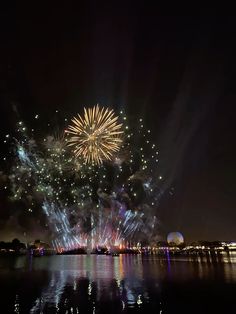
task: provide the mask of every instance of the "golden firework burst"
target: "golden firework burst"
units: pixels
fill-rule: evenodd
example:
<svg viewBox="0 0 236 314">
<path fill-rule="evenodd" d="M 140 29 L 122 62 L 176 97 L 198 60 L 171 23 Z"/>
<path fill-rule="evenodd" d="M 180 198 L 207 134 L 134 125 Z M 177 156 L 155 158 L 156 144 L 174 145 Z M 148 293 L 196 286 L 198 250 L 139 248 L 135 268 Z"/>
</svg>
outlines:
<svg viewBox="0 0 236 314">
<path fill-rule="evenodd" d="M 119 151 L 122 141 L 122 124 L 118 124 L 118 119 L 113 110 L 102 108 L 98 105 L 91 108 L 84 108 L 84 112 L 83 116 L 79 115 L 72 119 L 72 124 L 68 126 L 66 132 L 71 135 L 68 141 L 68 145 L 74 147 L 74 152 L 76 157 L 82 157 L 86 163 L 101 164 L 105 160 L 111 160 L 114 153 Z"/>
</svg>

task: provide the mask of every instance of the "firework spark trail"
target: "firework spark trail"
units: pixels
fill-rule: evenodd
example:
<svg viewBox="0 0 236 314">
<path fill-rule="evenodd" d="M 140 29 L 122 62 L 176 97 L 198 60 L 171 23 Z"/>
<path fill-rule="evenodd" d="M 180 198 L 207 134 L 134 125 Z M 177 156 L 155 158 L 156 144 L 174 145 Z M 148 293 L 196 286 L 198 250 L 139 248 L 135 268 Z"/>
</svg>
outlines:
<svg viewBox="0 0 236 314">
<path fill-rule="evenodd" d="M 27 164 L 30 166 L 32 165 L 32 164 L 24 148 L 22 147 L 24 146 L 18 145 L 17 152 L 18 152 L 18 156 L 22 163 Z"/>
</svg>

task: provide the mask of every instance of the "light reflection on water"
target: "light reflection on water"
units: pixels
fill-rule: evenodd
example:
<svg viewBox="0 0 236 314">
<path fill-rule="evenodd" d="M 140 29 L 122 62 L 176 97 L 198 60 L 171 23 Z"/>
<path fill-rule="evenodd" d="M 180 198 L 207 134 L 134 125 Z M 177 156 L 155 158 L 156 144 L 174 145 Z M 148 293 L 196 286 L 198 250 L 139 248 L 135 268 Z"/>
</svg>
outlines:
<svg viewBox="0 0 236 314">
<path fill-rule="evenodd" d="M 172 257 L 168 259 L 164 257 L 133 255 L 121 255 L 116 257 L 101 255 L 78 255 L 52 256 L 35 258 L 23 256 L 16 258 L 0 257 L 0 268 L 1 308 L 7 308 L 3 313 L 123 313 L 136 312 L 143 313 L 147 311 L 151 313 L 211 313 L 209 307 L 213 309 L 215 314 L 219 309 L 236 310 L 233 296 L 236 291 L 236 253 L 226 253 L 224 254 L 209 254 L 202 256 Z M 228 299 L 227 303 L 218 301 L 217 307 L 214 308 L 216 299 L 218 295 Z M 201 302 L 196 302 L 196 295 L 201 296 Z M 192 307 L 190 312 L 188 306 Z"/>
</svg>

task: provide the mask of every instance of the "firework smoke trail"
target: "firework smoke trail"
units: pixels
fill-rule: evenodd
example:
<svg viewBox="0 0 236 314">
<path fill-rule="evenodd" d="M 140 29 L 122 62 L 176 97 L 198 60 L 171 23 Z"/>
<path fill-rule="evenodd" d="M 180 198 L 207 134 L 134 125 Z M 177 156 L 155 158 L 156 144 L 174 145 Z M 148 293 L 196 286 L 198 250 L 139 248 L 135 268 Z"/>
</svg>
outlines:
<svg viewBox="0 0 236 314">
<path fill-rule="evenodd" d="M 152 240 L 157 220 L 154 214 L 161 196 L 157 180 L 153 180 L 154 170 L 158 162 L 158 152 L 150 139 L 150 131 L 145 129 L 141 118 L 139 124 L 135 126 L 135 132 L 130 131 L 126 116 L 121 112 L 120 119 L 122 119 L 125 132 L 123 144 L 120 146 L 120 150 L 112 155 L 111 161 L 107 161 L 97 165 L 74 155 L 67 144 L 68 140 L 67 136 L 58 136 L 48 135 L 42 140 L 37 139 L 34 135 L 29 136 L 23 122 L 18 122 L 18 135 L 15 141 L 15 153 L 16 159 L 9 175 L 10 183 L 13 194 L 13 200 L 20 200 L 29 206 L 29 212 L 33 212 L 33 207 L 40 206 L 47 217 L 48 224 L 53 234 L 52 243 L 56 249 L 71 249 L 84 246 L 93 248 L 99 246 L 109 247 L 123 245 L 129 241 Z"/>
</svg>

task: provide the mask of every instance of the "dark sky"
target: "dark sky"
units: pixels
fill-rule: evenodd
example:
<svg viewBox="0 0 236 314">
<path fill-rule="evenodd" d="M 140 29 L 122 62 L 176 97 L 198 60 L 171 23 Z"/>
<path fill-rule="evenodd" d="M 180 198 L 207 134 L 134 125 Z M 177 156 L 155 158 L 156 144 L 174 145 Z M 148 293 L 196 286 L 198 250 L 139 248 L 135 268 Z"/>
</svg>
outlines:
<svg viewBox="0 0 236 314">
<path fill-rule="evenodd" d="M 124 107 L 130 117 L 143 116 L 147 126 L 151 128 L 160 151 L 160 171 L 164 178 L 163 188 L 166 192 L 157 211 L 161 222 L 160 231 L 164 236 L 170 231 L 180 230 L 187 240 L 204 239 L 215 240 L 219 239 L 236 240 L 236 188 L 235 179 L 236 169 L 235 126 L 236 100 L 235 77 L 235 37 L 236 27 L 235 16 L 165 16 L 156 8 L 140 4 L 121 6 L 118 1 L 115 5 L 102 6 L 88 1 L 78 8 L 66 6 L 62 7 L 10 7 L 0 12 L 1 35 L 0 64 L 0 88 L 2 135 L 13 126 L 15 120 L 13 107 L 17 107 L 20 116 L 30 123 L 36 112 L 50 117 L 57 108 L 69 117 L 81 110 L 84 105 L 93 105 L 97 103 L 111 106 L 117 109 Z M 174 196 L 169 195 L 169 188 L 174 188 Z"/>
</svg>

